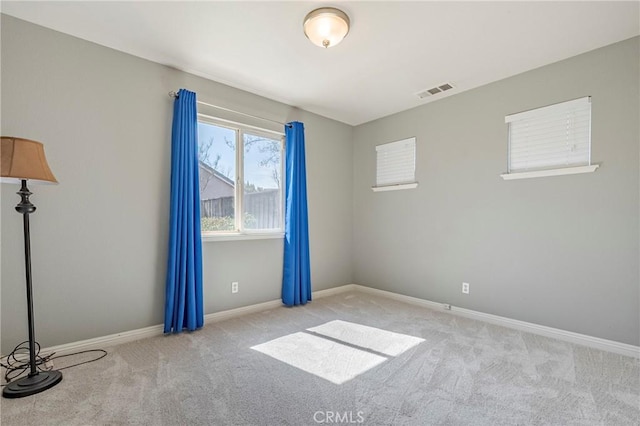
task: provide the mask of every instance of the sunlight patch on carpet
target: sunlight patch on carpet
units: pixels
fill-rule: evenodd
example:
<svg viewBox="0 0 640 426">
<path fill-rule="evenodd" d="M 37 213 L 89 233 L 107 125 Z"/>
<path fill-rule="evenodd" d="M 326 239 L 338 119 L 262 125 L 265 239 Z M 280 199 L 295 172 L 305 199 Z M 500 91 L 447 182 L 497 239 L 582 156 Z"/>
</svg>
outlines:
<svg viewBox="0 0 640 426">
<path fill-rule="evenodd" d="M 357 346 L 375 351 L 390 356 L 397 356 L 409 349 L 421 343 L 424 339 L 403 334 L 388 331 L 363 325 L 340 320 L 336 320 L 306 330 L 319 334 Z"/>
<path fill-rule="evenodd" d="M 307 332 L 299 332 L 284 336 L 250 348 L 285 363 L 339 385 L 344 383 L 380 364 L 389 359 L 379 354 L 383 354 L 392 357 L 397 356 L 421 343 L 425 339 L 340 320 L 335 320 L 318 326 L 307 329 L 311 334 Z"/>
<path fill-rule="evenodd" d="M 360 350 L 326 339 L 302 332 L 298 332 L 255 346 L 251 348 L 302 370 L 315 375 L 336 384 L 341 384 L 384 362 L 387 358 Z"/>
</svg>

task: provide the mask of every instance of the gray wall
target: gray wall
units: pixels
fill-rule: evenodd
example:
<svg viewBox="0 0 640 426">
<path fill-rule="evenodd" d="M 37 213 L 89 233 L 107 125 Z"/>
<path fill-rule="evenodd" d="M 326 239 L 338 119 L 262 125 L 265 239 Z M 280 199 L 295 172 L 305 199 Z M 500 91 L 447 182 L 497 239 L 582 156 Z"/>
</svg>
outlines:
<svg viewBox="0 0 640 426">
<path fill-rule="evenodd" d="M 305 123 L 307 140 L 307 165 L 313 290 L 320 290 L 352 282 L 352 185 L 352 127 L 257 96 L 37 26 L 3 15 L 1 24 L 2 94 L 1 133 L 43 141 L 48 161 L 60 184 L 56 186 L 32 186 L 32 200 L 39 210 L 31 218 L 36 324 L 36 338 L 44 347 L 121 332 L 162 323 L 163 313 L 170 174 L 170 133 L 173 103 L 166 93 L 183 87 L 197 92 L 199 99 L 280 121 L 300 120 Z M 203 243 L 206 313 L 280 298 L 283 240 L 235 241 Z M 21 216 L 14 211 L 18 186 L 2 184 L 1 195 L 1 289 L 2 350 L 3 354 L 27 337 Z M 231 295 L 229 282 L 240 281 L 240 293 Z"/>
<path fill-rule="evenodd" d="M 354 282 L 377 288 L 603 338 L 639 345 L 639 100 L 639 38 L 635 38 L 354 128 Z M 498 175 L 506 170 L 507 135 L 504 115 L 588 95 L 592 96 L 592 161 L 602 166 L 595 173 L 504 182 Z M 413 136 L 417 137 L 417 189 L 375 193 L 369 188 L 375 183 L 375 145 Z M 469 296 L 460 293 L 463 280 L 472 284 Z"/>
</svg>

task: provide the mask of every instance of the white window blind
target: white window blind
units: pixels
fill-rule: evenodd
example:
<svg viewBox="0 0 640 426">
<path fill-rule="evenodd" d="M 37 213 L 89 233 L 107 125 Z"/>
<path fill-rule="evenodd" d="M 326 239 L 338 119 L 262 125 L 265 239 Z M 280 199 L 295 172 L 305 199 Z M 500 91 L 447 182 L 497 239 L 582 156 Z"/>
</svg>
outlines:
<svg viewBox="0 0 640 426">
<path fill-rule="evenodd" d="M 591 97 L 582 98 L 549 106 L 506 116 L 505 121 L 509 126 L 509 144 L 508 169 L 509 173 L 514 173 L 590 165 L 591 125 Z"/>
<path fill-rule="evenodd" d="M 376 146 L 377 156 L 377 162 L 376 185 L 378 187 L 415 183 L 415 137 L 394 142 Z"/>
</svg>

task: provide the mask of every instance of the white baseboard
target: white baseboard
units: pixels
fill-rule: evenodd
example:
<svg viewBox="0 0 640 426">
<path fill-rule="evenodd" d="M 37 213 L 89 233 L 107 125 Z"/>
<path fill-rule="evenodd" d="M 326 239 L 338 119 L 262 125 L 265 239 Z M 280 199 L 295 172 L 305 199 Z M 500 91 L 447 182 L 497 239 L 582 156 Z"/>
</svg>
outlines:
<svg viewBox="0 0 640 426">
<path fill-rule="evenodd" d="M 360 285 L 352 284 L 354 290 L 386 297 L 391 299 L 456 315 L 535 334 L 606 351 L 635 358 L 640 358 L 640 347 L 623 343 L 559 329 L 495 315 L 449 305 L 451 309 L 446 309 L 445 304 L 403 295 Z"/>
<path fill-rule="evenodd" d="M 214 313 L 205 315 L 204 320 L 205 324 L 220 321 L 244 315 L 263 311 L 276 308 L 283 306 L 283 302 L 279 299 L 261 303 L 233 309 Z M 330 296 L 350 290 L 357 286 L 350 284 L 341 286 L 312 292 L 312 299 L 315 299 Z"/>
<path fill-rule="evenodd" d="M 354 284 L 349 284 L 311 293 L 313 299 L 331 296 L 348 291 L 358 291 L 376 295 L 399 301 L 464 317 L 552 338 L 635 358 L 640 358 L 640 347 L 623 343 L 581 334 L 522 321 L 453 306 L 449 309 L 445 309 L 445 304 Z M 163 334 L 163 325 L 157 325 L 139 329 L 81 341 L 46 348 L 41 351 L 43 355 L 55 352 L 58 356 L 84 350 L 104 348 L 150 337 L 158 336 Z M 282 306 L 281 300 L 274 300 L 253 305 L 223 311 L 205 315 L 205 324 L 221 321 L 240 316 L 277 308 Z"/>
<path fill-rule="evenodd" d="M 147 327 L 90 339 L 44 348 L 40 352 L 41 355 L 47 355 L 55 352 L 58 356 L 85 350 L 97 349 L 101 349 L 134 341 L 163 334 L 163 325 L 155 325 Z"/>
<path fill-rule="evenodd" d="M 55 346 L 41 349 L 40 355 L 47 355 L 54 352 L 58 355 L 63 355 L 84 350 L 97 349 L 101 349 L 146 338 L 158 336 L 163 334 L 164 326 L 161 324 L 143 328 L 109 335 Z M 282 301 L 280 299 L 213 313 L 205 315 L 204 320 L 205 324 L 221 321 L 240 316 L 276 308 L 283 306 Z M 348 291 L 356 287 L 350 284 L 328 289 L 312 292 L 312 299 L 316 299 L 329 296 Z"/>
</svg>

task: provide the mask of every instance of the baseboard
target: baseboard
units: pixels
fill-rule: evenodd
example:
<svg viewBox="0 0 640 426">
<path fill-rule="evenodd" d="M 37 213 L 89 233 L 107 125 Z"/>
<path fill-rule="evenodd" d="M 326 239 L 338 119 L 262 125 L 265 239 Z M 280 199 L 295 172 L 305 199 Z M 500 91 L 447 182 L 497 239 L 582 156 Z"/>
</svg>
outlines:
<svg viewBox="0 0 640 426">
<path fill-rule="evenodd" d="M 214 313 L 205 315 L 205 324 L 225 320 L 244 315 L 263 311 L 276 308 L 283 306 L 282 301 L 279 299 L 261 303 L 233 309 Z M 312 292 L 312 299 L 316 299 L 330 296 L 348 291 L 353 289 L 357 286 L 351 284 L 341 286 Z"/>
<path fill-rule="evenodd" d="M 102 349 L 150 337 L 158 336 L 163 334 L 163 325 L 156 325 L 147 327 L 90 339 L 44 348 L 40 352 L 41 355 L 47 355 L 55 352 L 58 356 L 85 350 L 98 349 Z"/>
<path fill-rule="evenodd" d="M 312 295 L 313 298 L 318 298 L 327 297 L 361 288 L 361 286 L 354 284 L 348 284 L 341 286 L 313 292 Z"/>
<path fill-rule="evenodd" d="M 146 338 L 163 335 L 164 326 L 160 324 L 139 329 L 109 335 L 65 344 L 41 349 L 40 354 L 45 355 L 55 352 L 59 356 L 84 350 L 97 349 L 101 349 Z M 205 315 L 204 320 L 205 324 L 221 321 L 240 316 L 263 311 L 276 308 L 283 306 L 282 301 L 279 299 L 270 301 L 213 313 Z M 341 286 L 312 292 L 312 299 L 317 299 L 330 296 L 351 290 L 357 287 L 351 284 Z"/>
<path fill-rule="evenodd" d="M 395 300 L 460 316 L 535 334 L 606 351 L 635 358 L 640 358 L 640 347 L 623 343 L 559 329 L 504 317 L 440 303 L 364 286 L 352 284 L 351 288 L 358 291 L 381 296 Z M 450 306 L 450 310 L 444 307 Z"/>
<path fill-rule="evenodd" d="M 449 309 L 445 309 L 445 304 L 355 284 L 349 284 L 341 286 L 313 292 L 311 298 L 316 299 L 331 296 L 349 291 L 358 291 L 384 297 L 406 303 L 485 322 L 581 345 L 635 358 L 640 358 L 640 347 L 623 343 L 581 334 L 513 319 L 453 306 Z M 44 355 L 54 352 L 59 355 L 67 354 L 83 350 L 105 348 L 163 334 L 163 324 L 110 335 L 46 348 L 40 352 Z M 205 315 L 205 324 L 221 321 L 240 316 L 277 308 L 282 306 L 281 300 L 274 300 L 252 305 L 218 312 Z"/>
</svg>

